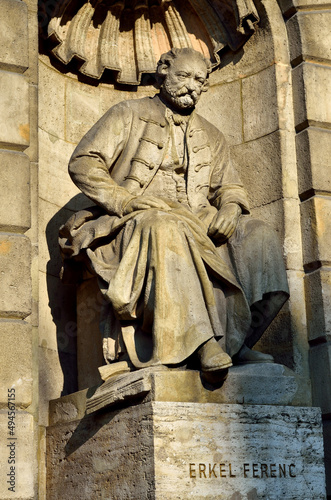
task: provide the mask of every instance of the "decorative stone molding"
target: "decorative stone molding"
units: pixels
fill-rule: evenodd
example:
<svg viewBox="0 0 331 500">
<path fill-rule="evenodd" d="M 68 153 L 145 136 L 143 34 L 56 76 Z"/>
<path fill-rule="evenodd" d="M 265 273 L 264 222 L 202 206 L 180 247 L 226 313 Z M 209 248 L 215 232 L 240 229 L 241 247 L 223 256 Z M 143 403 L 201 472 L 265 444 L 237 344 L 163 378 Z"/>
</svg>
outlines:
<svg viewBox="0 0 331 500">
<path fill-rule="evenodd" d="M 234 51 L 244 44 L 247 39 L 254 31 L 259 19 L 253 0 L 190 0 L 185 2 L 178 0 L 95 0 L 80 2 L 73 0 L 58 0 L 52 14 L 42 13 L 49 19 L 47 31 L 47 35 L 55 44 L 52 53 L 66 66 L 74 57 L 83 62 L 79 70 L 83 75 L 99 80 L 106 68 L 117 72 L 116 79 L 119 83 L 136 85 L 140 83 L 142 73 L 154 73 L 159 56 L 173 47 L 192 47 L 210 58 L 214 68 L 220 63 L 219 51 L 227 47 Z M 44 8 L 48 7 L 45 1 Z"/>
</svg>

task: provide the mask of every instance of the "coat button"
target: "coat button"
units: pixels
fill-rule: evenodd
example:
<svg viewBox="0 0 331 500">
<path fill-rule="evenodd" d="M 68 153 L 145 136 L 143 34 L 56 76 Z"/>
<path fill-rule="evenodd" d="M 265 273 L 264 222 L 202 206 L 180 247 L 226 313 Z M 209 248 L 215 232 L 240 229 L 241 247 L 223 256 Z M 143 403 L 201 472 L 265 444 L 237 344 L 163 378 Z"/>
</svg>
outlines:
<svg viewBox="0 0 331 500">
<path fill-rule="evenodd" d="M 197 153 L 199 150 L 199 148 L 195 146 L 196 147 L 192 147 L 194 148 L 192 149 L 194 153 Z"/>
<path fill-rule="evenodd" d="M 164 144 L 160 142 L 158 145 L 158 148 L 161 149 L 164 147 Z"/>
<path fill-rule="evenodd" d="M 145 186 L 146 182 L 141 180 L 140 183 L 141 188 L 143 188 Z"/>
<path fill-rule="evenodd" d="M 149 169 L 152 170 L 154 169 L 156 165 L 154 164 L 156 163 L 150 163 L 149 165 Z"/>
<path fill-rule="evenodd" d="M 164 128 L 166 124 L 164 123 L 160 123 L 160 125 L 163 129 Z"/>
</svg>

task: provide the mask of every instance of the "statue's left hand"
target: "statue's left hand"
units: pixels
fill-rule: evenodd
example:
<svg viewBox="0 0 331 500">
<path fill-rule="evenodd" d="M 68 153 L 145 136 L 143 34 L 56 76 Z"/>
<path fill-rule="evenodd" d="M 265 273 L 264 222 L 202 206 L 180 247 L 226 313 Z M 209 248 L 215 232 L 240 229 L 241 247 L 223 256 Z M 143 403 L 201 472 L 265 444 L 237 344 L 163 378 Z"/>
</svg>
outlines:
<svg viewBox="0 0 331 500">
<path fill-rule="evenodd" d="M 241 213 L 242 213 L 241 207 L 235 203 L 230 203 L 223 206 L 217 213 L 214 217 L 209 227 L 208 232 L 208 236 L 214 239 L 221 240 L 225 240 L 231 237 L 235 230 Z"/>
</svg>

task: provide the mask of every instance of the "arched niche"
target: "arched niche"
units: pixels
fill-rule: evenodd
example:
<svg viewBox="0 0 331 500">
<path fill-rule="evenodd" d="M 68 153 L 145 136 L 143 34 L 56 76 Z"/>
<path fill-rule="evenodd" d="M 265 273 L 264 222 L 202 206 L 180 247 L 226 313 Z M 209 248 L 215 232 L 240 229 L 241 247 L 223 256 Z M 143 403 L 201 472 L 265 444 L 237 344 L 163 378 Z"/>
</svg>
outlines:
<svg viewBox="0 0 331 500">
<path fill-rule="evenodd" d="M 210 89 L 202 98 L 198 107 L 199 112 L 218 127 L 226 135 L 232 154 L 250 198 L 252 215 L 267 221 L 276 229 L 282 242 L 292 298 L 259 343 L 260 348 L 273 354 L 278 361 L 307 377 L 307 347 L 302 275 L 301 236 L 295 153 L 291 83 L 291 71 L 285 23 L 277 3 L 272 0 L 255 1 L 260 20 L 260 27 L 241 49 L 235 52 L 228 50 L 222 54 L 221 65 L 210 75 Z M 39 123 L 40 179 L 40 344 L 43 361 L 41 379 L 45 401 L 77 390 L 77 342 L 79 346 L 78 372 L 82 375 L 79 389 L 94 384 L 97 378 L 97 363 L 100 358 L 100 347 L 98 335 L 98 300 L 91 302 L 83 285 L 78 292 L 78 323 L 85 326 L 85 338 L 77 334 L 76 287 L 63 285 L 59 277 L 61 262 L 57 244 L 58 227 L 75 211 L 91 204 L 73 184 L 67 173 L 67 164 L 75 146 L 87 131 L 108 108 L 120 101 L 155 94 L 153 85 L 133 86 L 122 86 L 112 83 L 90 81 L 57 65 L 45 54 L 40 54 L 40 119 Z"/>
</svg>

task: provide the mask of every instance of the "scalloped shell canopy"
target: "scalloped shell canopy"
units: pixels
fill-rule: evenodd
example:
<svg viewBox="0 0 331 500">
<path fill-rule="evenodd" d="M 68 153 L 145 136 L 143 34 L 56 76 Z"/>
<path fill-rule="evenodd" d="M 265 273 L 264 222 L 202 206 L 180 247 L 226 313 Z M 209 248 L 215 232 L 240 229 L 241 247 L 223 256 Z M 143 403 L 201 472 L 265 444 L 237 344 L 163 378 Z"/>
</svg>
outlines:
<svg viewBox="0 0 331 500">
<path fill-rule="evenodd" d="M 178 48 L 191 47 L 209 57 L 214 68 L 220 63 L 219 51 L 226 47 L 235 51 L 244 44 L 248 36 L 253 33 L 259 18 L 253 0 L 93 0 L 89 1 L 73 0 L 58 0 L 53 14 L 48 25 L 48 36 L 55 40 L 56 45 L 51 52 L 64 64 L 68 64 L 74 57 L 84 62 L 79 71 L 90 78 L 100 79 L 105 69 L 116 71 L 116 79 L 118 83 L 136 85 L 140 83 L 142 73 L 154 73 L 160 55 L 174 47 Z"/>
</svg>

